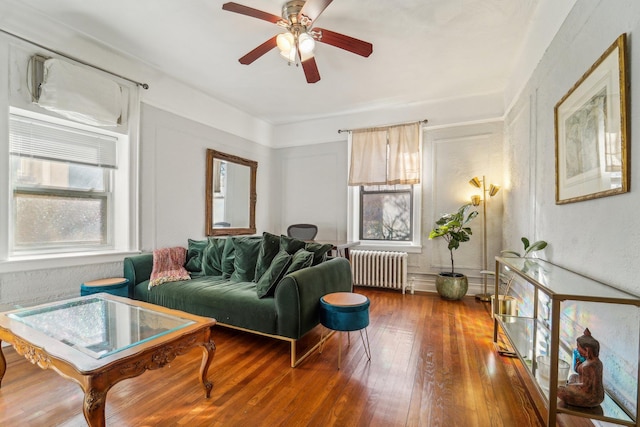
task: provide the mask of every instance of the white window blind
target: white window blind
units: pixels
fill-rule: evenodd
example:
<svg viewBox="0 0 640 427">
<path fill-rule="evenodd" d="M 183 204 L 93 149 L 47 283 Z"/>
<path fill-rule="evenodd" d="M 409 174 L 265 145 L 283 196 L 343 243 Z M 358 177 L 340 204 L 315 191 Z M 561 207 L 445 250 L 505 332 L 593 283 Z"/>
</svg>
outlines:
<svg viewBox="0 0 640 427">
<path fill-rule="evenodd" d="M 110 168 L 117 168 L 117 137 L 78 129 L 21 116 L 10 114 L 9 132 L 10 136 L 10 154 L 14 155 L 32 157 L 39 159 L 65 161 L 79 164 L 92 165 Z"/>
</svg>

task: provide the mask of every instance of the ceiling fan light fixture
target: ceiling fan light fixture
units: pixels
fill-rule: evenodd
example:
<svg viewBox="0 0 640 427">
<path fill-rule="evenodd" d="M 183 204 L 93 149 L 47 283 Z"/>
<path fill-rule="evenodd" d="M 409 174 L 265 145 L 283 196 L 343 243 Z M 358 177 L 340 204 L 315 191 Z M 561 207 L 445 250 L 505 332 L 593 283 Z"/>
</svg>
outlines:
<svg viewBox="0 0 640 427">
<path fill-rule="evenodd" d="M 283 33 L 273 36 L 240 58 L 239 62 L 244 65 L 249 65 L 276 47 L 289 64 L 301 65 L 308 83 L 316 83 L 321 79 L 314 55 L 315 43 L 319 42 L 339 48 L 364 57 L 370 56 L 373 51 L 373 44 L 343 34 L 320 28 L 312 28 L 315 22 L 332 0 L 284 0 L 287 2 L 283 5 L 281 16 L 276 15 L 233 2 L 227 2 L 222 5 L 223 10 L 259 19 L 277 25 Z"/>
<path fill-rule="evenodd" d="M 296 61 L 297 50 L 294 46 L 287 51 L 282 50 L 280 53 L 282 57 L 283 57 L 290 63 L 295 63 Z"/>
<path fill-rule="evenodd" d="M 302 54 L 307 54 L 312 53 L 315 47 L 315 41 L 312 36 L 305 32 L 299 35 L 298 40 L 298 46 Z"/>
<path fill-rule="evenodd" d="M 281 52 L 281 53 L 288 52 L 295 46 L 295 42 L 293 34 L 289 32 L 279 34 L 276 38 L 276 42 L 277 46 Z"/>
</svg>

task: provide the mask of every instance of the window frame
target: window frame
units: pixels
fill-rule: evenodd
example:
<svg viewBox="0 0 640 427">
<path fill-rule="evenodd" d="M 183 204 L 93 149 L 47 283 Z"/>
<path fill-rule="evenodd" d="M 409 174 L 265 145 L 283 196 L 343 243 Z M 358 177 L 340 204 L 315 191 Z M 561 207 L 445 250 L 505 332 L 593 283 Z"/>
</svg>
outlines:
<svg viewBox="0 0 640 427">
<path fill-rule="evenodd" d="M 409 241 L 360 240 L 359 235 L 360 188 L 356 186 L 352 187 L 348 187 L 348 210 L 347 233 L 347 240 L 360 242 L 358 249 L 366 250 L 399 251 L 410 253 L 420 253 L 422 250 L 421 222 L 422 202 L 422 184 L 413 184 L 413 199 L 412 220 L 413 238 Z"/>
<path fill-rule="evenodd" d="M 112 262 L 121 261 L 122 256 L 139 253 L 139 212 L 138 189 L 139 183 L 138 168 L 138 120 L 139 108 L 133 101 L 127 128 L 109 129 L 85 125 L 45 114 L 37 113 L 29 109 L 9 106 L 7 113 L 0 121 L 5 124 L 6 134 L 1 145 L 0 163 L 6 166 L 7 173 L 0 178 L 0 182 L 4 181 L 6 198 L 0 202 L 0 229 L 6 237 L 0 240 L 0 273 L 50 268 L 85 265 L 89 262 Z M 114 170 L 108 183 L 110 210 L 106 227 L 113 230 L 108 236 L 108 244 L 97 247 L 77 247 L 73 249 L 66 247 L 62 250 L 20 251 L 20 253 L 12 253 L 13 225 L 13 198 L 14 184 L 9 174 L 11 159 L 9 152 L 9 114 L 14 114 L 93 132 L 103 133 L 114 136 L 118 139 L 117 159 L 118 168 Z M 103 190 L 94 192 L 94 196 L 102 197 Z"/>
<path fill-rule="evenodd" d="M 413 220 L 414 211 L 413 207 L 414 203 L 414 198 L 413 185 L 409 184 L 411 188 L 407 189 L 379 190 L 366 190 L 364 185 L 359 186 L 359 190 L 358 191 L 360 199 L 358 213 L 358 240 L 362 241 L 365 240 L 379 242 L 408 242 L 413 240 L 414 232 L 414 218 Z M 403 240 L 373 239 L 364 239 L 363 236 L 364 231 L 363 226 L 363 222 L 364 209 L 362 209 L 364 199 L 366 195 L 379 195 L 381 194 L 409 194 L 410 200 L 409 223 L 409 229 L 411 238 Z M 388 185 L 391 186 L 398 186 L 396 185 Z"/>
</svg>

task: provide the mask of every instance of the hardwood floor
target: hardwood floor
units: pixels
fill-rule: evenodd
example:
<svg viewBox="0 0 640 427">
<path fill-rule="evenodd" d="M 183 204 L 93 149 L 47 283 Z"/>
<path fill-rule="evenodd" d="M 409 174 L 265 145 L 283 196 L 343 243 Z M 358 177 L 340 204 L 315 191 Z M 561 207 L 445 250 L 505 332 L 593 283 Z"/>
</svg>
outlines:
<svg viewBox="0 0 640 427">
<path fill-rule="evenodd" d="M 169 366 L 117 384 L 110 390 L 107 398 L 106 419 L 108 426 L 465 426 L 540 426 L 545 415 L 538 413 L 523 383 L 528 380 L 515 360 L 496 355 L 492 342 L 492 325 L 487 304 L 468 297 L 461 301 L 445 301 L 432 294 L 401 295 L 397 292 L 357 287 L 356 292 L 366 294 L 371 300 L 369 334 L 373 360 L 368 363 L 358 332 L 352 333 L 349 347 L 346 334 L 335 334 L 326 344 L 322 354 L 314 353 L 296 369 L 289 368 L 289 343 L 223 328 L 218 329 L 214 338 L 218 348 L 209 373 L 215 387 L 207 400 L 197 378 L 201 357 L 199 350 L 178 358 Z M 85 426 L 81 407 L 83 397 L 79 386 L 51 371 L 45 371 L 31 364 L 6 346 L 7 371 L 0 389 L 0 426 Z M 337 371 L 338 341 L 343 338 L 342 369 Z M 307 345 L 318 341 L 321 327 L 310 334 Z"/>
</svg>

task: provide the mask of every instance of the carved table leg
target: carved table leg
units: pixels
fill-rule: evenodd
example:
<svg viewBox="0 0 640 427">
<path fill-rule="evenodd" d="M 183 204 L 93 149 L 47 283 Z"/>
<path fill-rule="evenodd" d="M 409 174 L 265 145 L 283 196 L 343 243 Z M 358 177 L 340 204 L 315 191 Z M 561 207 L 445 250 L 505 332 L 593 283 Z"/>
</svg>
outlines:
<svg viewBox="0 0 640 427">
<path fill-rule="evenodd" d="M 209 399 L 213 386 L 212 382 L 208 380 L 208 371 L 211 363 L 215 354 L 216 347 L 212 339 L 208 342 L 202 344 L 203 353 L 203 357 L 200 370 L 200 380 L 203 385 L 205 390 L 205 397 Z"/>
<path fill-rule="evenodd" d="M 6 362 L 2 349 L 2 342 L 0 339 L 0 388 L 1 386 L 2 380 L 5 374 L 6 370 Z"/>
<path fill-rule="evenodd" d="M 86 387 L 84 398 L 83 411 L 86 421 L 90 427 L 105 427 L 106 423 L 105 418 L 106 397 L 108 389 L 95 378 L 90 378 Z"/>
</svg>

